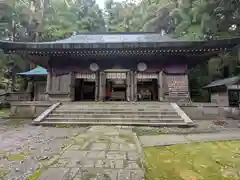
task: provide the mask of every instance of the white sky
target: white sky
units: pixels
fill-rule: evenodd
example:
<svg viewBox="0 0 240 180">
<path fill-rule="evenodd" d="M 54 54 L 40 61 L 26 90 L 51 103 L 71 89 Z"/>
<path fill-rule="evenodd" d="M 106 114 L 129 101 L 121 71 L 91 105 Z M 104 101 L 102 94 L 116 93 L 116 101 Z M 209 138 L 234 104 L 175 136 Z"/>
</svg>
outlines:
<svg viewBox="0 0 240 180">
<path fill-rule="evenodd" d="M 104 10 L 104 5 L 106 0 L 96 0 L 96 2 L 102 10 L 103 8 Z M 123 0 L 113 0 L 116 2 L 121 2 L 125 0 Z"/>
</svg>

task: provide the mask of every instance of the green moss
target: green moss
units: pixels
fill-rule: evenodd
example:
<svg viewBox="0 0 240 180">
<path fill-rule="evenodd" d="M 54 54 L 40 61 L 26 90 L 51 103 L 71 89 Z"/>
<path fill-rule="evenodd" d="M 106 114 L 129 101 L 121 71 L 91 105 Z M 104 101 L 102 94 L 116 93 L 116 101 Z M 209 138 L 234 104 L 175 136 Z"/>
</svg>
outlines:
<svg viewBox="0 0 240 180">
<path fill-rule="evenodd" d="M 167 134 L 160 129 L 155 128 L 149 129 L 145 129 L 138 127 L 134 127 L 133 130 L 133 132 L 135 132 L 137 136 L 142 136 L 146 135 L 150 136 L 148 135 L 154 135 L 152 136 L 156 135 Z"/>
<path fill-rule="evenodd" d="M 0 179 L 4 179 L 2 178 L 6 175 L 8 171 L 5 169 L 0 168 Z"/>
<path fill-rule="evenodd" d="M 144 150 L 146 162 L 146 179 L 149 180 L 161 179 L 162 180 L 168 180 L 172 179 L 177 180 L 190 180 L 194 179 L 215 180 L 235 180 L 240 179 L 239 173 L 240 165 L 240 161 L 239 157 L 235 157 L 240 151 L 240 141 L 230 141 L 228 142 L 219 142 L 199 143 L 180 145 L 160 147 L 156 147 L 146 148 Z"/>
<path fill-rule="evenodd" d="M 19 154 L 12 154 L 7 157 L 8 160 L 11 161 L 23 161 L 25 157 L 29 155 L 29 153 L 21 153 Z"/>
<path fill-rule="evenodd" d="M 57 123 L 56 128 L 70 128 L 71 126 L 70 125 L 62 124 L 58 124 Z"/>
<path fill-rule="evenodd" d="M 42 172 L 41 168 L 39 171 L 38 169 L 35 173 L 28 177 L 28 180 L 36 180 L 41 176 Z"/>
<path fill-rule="evenodd" d="M 10 109 L 4 108 L 5 109 L 0 109 L 0 117 L 8 117 L 10 114 Z"/>
</svg>

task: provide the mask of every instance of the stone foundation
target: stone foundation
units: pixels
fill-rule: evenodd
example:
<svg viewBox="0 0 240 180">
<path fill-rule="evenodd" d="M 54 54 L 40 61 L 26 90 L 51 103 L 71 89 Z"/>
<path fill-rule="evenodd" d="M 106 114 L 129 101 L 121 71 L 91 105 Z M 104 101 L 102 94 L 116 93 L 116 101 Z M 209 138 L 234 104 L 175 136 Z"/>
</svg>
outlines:
<svg viewBox="0 0 240 180">
<path fill-rule="evenodd" d="M 220 118 L 226 119 L 230 118 L 235 119 L 239 119 L 240 117 L 240 112 L 239 108 L 235 108 L 226 106 L 219 106 L 218 104 L 212 103 L 178 103 L 178 104 L 185 113 L 193 120 L 223 120 Z"/>
<path fill-rule="evenodd" d="M 40 101 L 24 101 L 20 102 L 17 102 L 11 103 L 10 116 L 10 117 L 17 118 L 35 118 L 37 117 L 53 104 L 54 104 L 54 102 Z"/>
</svg>

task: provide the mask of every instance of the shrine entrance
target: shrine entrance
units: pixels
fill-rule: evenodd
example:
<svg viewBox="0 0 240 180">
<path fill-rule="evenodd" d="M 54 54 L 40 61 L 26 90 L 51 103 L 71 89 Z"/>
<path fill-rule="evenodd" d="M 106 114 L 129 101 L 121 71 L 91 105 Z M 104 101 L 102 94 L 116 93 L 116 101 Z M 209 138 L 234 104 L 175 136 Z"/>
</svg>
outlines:
<svg viewBox="0 0 240 180">
<path fill-rule="evenodd" d="M 82 74 L 78 73 L 80 74 L 76 74 L 75 81 L 75 101 L 94 101 L 95 99 L 95 90 L 96 86 L 95 79 L 95 74 Z"/>
<path fill-rule="evenodd" d="M 127 94 L 127 85 L 126 76 L 126 72 L 107 72 L 106 75 L 106 85 L 105 100 L 114 101 L 124 101 L 128 98 L 126 98 Z"/>
<path fill-rule="evenodd" d="M 158 101 L 158 77 L 157 73 L 138 73 L 137 76 L 137 100 L 140 101 Z"/>
</svg>

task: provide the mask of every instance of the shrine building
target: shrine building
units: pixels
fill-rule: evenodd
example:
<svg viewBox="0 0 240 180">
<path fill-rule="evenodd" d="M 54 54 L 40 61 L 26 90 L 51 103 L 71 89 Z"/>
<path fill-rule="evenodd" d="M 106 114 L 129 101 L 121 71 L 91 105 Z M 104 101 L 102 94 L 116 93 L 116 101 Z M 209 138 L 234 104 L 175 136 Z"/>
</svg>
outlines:
<svg viewBox="0 0 240 180">
<path fill-rule="evenodd" d="M 0 48 L 7 54 L 19 54 L 27 58 L 37 65 L 47 69 L 47 77 L 44 85 L 41 81 L 41 86 L 44 96 L 40 98 L 41 100 L 60 101 L 110 101 L 114 100 L 131 101 L 190 101 L 188 74 L 188 70 L 199 64 L 206 62 L 212 57 L 231 49 L 240 43 L 240 38 L 227 39 L 223 40 L 197 41 L 186 41 L 173 39 L 167 36 L 161 36 L 161 34 L 145 33 L 108 33 L 104 34 L 86 34 L 76 35 L 65 39 L 52 42 L 20 42 L 0 41 Z"/>
</svg>

